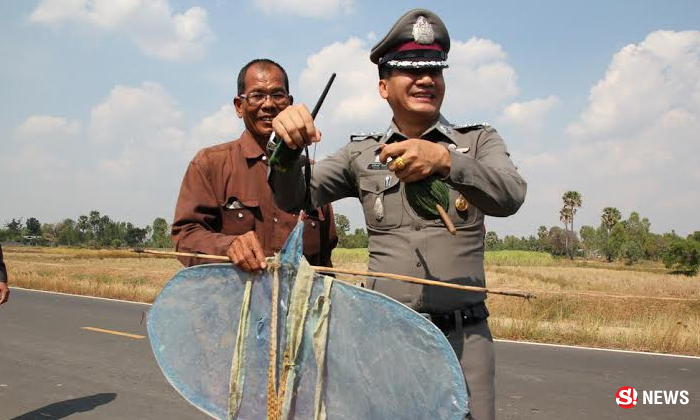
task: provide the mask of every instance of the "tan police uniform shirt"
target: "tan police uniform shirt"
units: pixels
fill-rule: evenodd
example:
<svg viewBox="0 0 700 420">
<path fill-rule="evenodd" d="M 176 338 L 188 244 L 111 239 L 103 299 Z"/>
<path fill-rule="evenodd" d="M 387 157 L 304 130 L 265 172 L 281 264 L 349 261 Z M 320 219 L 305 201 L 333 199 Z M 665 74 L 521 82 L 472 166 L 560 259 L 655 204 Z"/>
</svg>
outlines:
<svg viewBox="0 0 700 420">
<path fill-rule="evenodd" d="M 253 230 L 260 241 L 266 256 L 271 256 L 282 248 L 291 230 L 297 225 L 298 213 L 288 213 L 277 207 L 267 180 L 268 158 L 263 149 L 246 129 L 239 139 L 199 151 L 186 169 L 175 211 L 172 233 L 177 251 L 224 255 L 235 237 Z M 309 212 L 309 217 L 305 220 L 304 241 L 304 254 L 311 264 L 331 266 L 331 251 L 338 242 L 331 207 L 327 205 Z M 189 266 L 207 262 L 193 258 L 181 257 L 182 264 Z"/>
<path fill-rule="evenodd" d="M 486 126 L 454 126 L 442 117 L 420 137 L 447 146 L 451 156 L 451 172 L 445 180 L 450 192 L 450 203 L 448 214 L 457 231 L 455 236 L 449 234 L 441 220 L 426 220 L 418 217 L 407 202 L 404 187 L 392 172 L 377 163 L 381 144 L 406 139 L 393 122 L 385 133 L 353 136 L 350 143 L 331 156 L 317 163 L 311 176 L 311 203 L 316 206 L 346 197 L 358 197 L 362 204 L 369 237 L 369 271 L 387 272 L 474 286 L 485 286 L 483 261 L 484 253 L 484 215 L 503 217 L 514 214 L 523 203 L 526 192 L 526 183 L 517 172 L 503 141 L 494 128 Z M 482 301 L 486 298 L 483 293 L 464 292 L 446 288 L 425 286 L 381 279 L 370 282 L 370 287 L 422 312 L 448 313 Z M 301 205 L 305 188 L 301 171 L 293 176 L 274 173 L 270 179 L 278 203 L 284 208 L 296 208 Z M 461 192 L 470 205 L 463 211 L 459 211 L 454 205 Z"/>
</svg>

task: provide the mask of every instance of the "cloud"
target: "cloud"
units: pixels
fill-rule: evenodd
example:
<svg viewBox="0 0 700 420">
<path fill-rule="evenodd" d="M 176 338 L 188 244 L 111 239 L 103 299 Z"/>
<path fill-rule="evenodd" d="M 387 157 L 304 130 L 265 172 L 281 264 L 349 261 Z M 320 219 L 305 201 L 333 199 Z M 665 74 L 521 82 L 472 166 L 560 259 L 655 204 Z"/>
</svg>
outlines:
<svg viewBox="0 0 700 420">
<path fill-rule="evenodd" d="M 183 140 L 183 133 L 174 128 L 180 124 L 182 113 L 178 108 L 176 102 L 168 92 L 160 85 L 154 82 L 143 82 L 140 87 L 118 86 L 114 87 L 105 100 L 91 109 L 91 122 L 89 132 L 91 140 L 98 143 L 127 144 L 145 144 L 162 149 L 171 150 L 177 150 Z"/>
<path fill-rule="evenodd" d="M 447 89 L 443 109 L 446 114 L 463 115 L 476 111 L 485 111 L 494 110 L 509 98 L 516 96 L 519 92 L 516 73 L 514 69 L 507 61 L 507 55 L 499 44 L 487 39 L 472 38 L 465 42 L 457 40 L 452 40 L 448 62 L 450 66 L 444 73 Z"/>
<path fill-rule="evenodd" d="M 296 15 L 304 17 L 317 18 L 331 18 L 341 14 L 351 14 L 354 8 L 355 0 L 254 0 L 255 5 L 266 14 L 273 14 Z"/>
<path fill-rule="evenodd" d="M 36 23 L 51 24 L 76 23 L 99 29 L 126 33 L 146 55 L 173 61 L 185 61 L 199 59 L 204 54 L 205 45 L 213 38 L 208 24 L 207 11 L 199 7 L 193 7 L 181 14 L 173 14 L 168 0 L 137 0 L 123 1 L 101 0 L 43 0 L 30 15 L 29 20 Z"/>
<path fill-rule="evenodd" d="M 45 115 L 34 115 L 29 117 L 18 126 L 15 132 L 16 137 L 20 139 L 55 138 L 57 137 L 62 138 L 76 136 L 82 132 L 82 123 L 78 120 L 69 120 L 65 117 L 61 117 Z"/>
<path fill-rule="evenodd" d="M 640 130 L 652 126 L 663 118 L 673 118 L 680 113 L 684 113 L 691 118 L 696 118 L 700 109 L 700 78 L 698 78 L 700 47 L 700 31 L 677 32 L 669 31 L 658 31 L 649 34 L 643 42 L 626 46 L 613 57 L 605 76 L 591 89 L 588 108 L 583 111 L 578 120 L 567 127 L 567 133 L 575 136 L 608 135 L 612 132 L 628 132 L 631 127 L 636 127 Z"/>
<path fill-rule="evenodd" d="M 650 219 L 653 231 L 664 232 L 674 229 L 683 235 L 697 229 L 697 209 L 700 205 L 700 197 L 697 193 L 700 162 L 700 143 L 697 139 L 700 128 L 700 31 L 681 32 L 659 31 L 649 34 L 642 42 L 626 46 L 614 55 L 604 76 L 592 87 L 588 105 L 556 142 L 560 144 L 559 151 L 549 146 L 546 151 L 515 152 L 521 172 L 529 183 L 527 203 L 514 221 L 500 224 L 513 229 L 515 221 L 527 226 L 534 226 L 538 219 L 556 223 L 558 211 L 562 204 L 560 197 L 565 190 L 577 190 L 582 194 L 584 206 L 579 212 L 577 225 L 584 223 L 598 226 L 601 210 L 609 205 L 619 208 L 626 216 L 633 210 Z"/>
<path fill-rule="evenodd" d="M 502 115 L 498 118 L 499 122 L 511 125 L 519 131 L 530 132 L 535 132 L 541 129 L 545 124 L 545 120 L 548 113 L 561 102 L 556 96 L 551 95 L 545 98 L 540 98 L 524 102 L 515 102 L 508 105 L 503 109 Z"/>
<path fill-rule="evenodd" d="M 337 77 L 330 93 L 332 97 L 340 100 L 336 102 L 336 106 L 331 106 L 333 122 L 337 122 L 342 120 L 367 121 L 381 108 L 385 107 L 384 101 L 380 98 L 377 92 L 377 74 L 376 66 L 369 61 L 369 50 L 365 48 L 365 43 L 358 38 L 353 37 L 344 42 L 336 42 L 323 48 L 308 58 L 306 67 L 302 72 L 300 78 L 300 85 L 303 92 L 321 92 L 333 72 L 337 72 Z M 338 63 L 344 63 L 339 69 Z"/>
<path fill-rule="evenodd" d="M 198 124 L 191 129 L 189 136 L 189 143 L 186 149 L 192 156 L 197 151 L 202 148 L 226 142 L 235 139 L 241 134 L 245 127 L 241 120 L 236 114 L 232 104 L 224 104 L 219 110 L 212 114 L 203 118 Z"/>
</svg>

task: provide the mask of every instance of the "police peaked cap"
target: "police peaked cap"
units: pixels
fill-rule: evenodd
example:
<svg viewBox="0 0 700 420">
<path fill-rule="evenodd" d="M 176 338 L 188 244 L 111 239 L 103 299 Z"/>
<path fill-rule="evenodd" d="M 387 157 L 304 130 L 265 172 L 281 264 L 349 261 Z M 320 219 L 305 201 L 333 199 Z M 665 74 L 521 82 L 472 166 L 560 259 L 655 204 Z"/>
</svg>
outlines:
<svg viewBox="0 0 700 420">
<path fill-rule="evenodd" d="M 401 16 L 388 32 L 371 50 L 370 60 L 380 66 L 384 65 L 396 68 L 444 68 L 448 67 L 446 60 L 450 47 L 450 38 L 446 27 L 441 19 L 434 13 L 425 9 L 413 9 Z"/>
</svg>

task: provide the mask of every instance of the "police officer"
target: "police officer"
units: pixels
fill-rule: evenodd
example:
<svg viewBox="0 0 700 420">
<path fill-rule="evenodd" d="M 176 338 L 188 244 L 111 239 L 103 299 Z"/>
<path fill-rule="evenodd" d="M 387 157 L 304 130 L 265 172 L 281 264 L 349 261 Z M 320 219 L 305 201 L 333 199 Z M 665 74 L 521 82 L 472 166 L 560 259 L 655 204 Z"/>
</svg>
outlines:
<svg viewBox="0 0 700 420">
<path fill-rule="evenodd" d="M 483 259 L 484 251 L 484 215 L 503 217 L 514 214 L 524 202 L 526 186 L 509 157 L 505 144 L 494 128 L 483 125 L 455 126 L 439 113 L 445 91 L 443 75 L 450 46 L 448 31 L 439 17 L 428 10 L 416 9 L 404 14 L 371 51 L 370 60 L 379 66 L 379 95 L 386 100 L 393 112 L 393 118 L 387 130 L 377 134 L 351 136 L 350 142 L 336 153 L 317 163 L 311 177 L 310 190 L 311 205 L 316 206 L 346 197 L 358 197 L 362 204 L 369 236 L 369 270 L 377 272 L 388 272 L 472 286 L 485 286 Z M 471 396 L 471 416 L 478 420 L 495 419 L 494 358 L 493 340 L 488 325 L 484 294 L 376 279 L 369 286 L 429 316 L 445 333 L 460 360 Z M 418 216 L 408 203 L 404 188 L 406 183 L 419 181 L 431 175 L 441 177 L 448 186 L 450 201 L 448 215 L 457 230 L 454 236 L 449 234 L 441 220 L 426 220 Z M 273 122 L 275 133 L 292 149 L 320 140 L 307 107 L 297 104 L 282 111 Z M 291 176 L 272 173 L 270 179 L 277 201 L 284 208 L 294 208 L 302 205 L 306 192 L 302 174 L 298 171 Z"/>
</svg>

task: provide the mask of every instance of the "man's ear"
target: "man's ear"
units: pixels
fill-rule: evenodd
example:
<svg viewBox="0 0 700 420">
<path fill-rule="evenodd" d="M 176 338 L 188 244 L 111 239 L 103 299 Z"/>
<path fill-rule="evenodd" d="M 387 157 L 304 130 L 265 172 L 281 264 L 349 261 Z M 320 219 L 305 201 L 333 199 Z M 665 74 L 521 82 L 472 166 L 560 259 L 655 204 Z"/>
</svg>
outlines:
<svg viewBox="0 0 700 420">
<path fill-rule="evenodd" d="M 239 96 L 235 96 L 237 97 L 234 97 L 233 103 L 236 113 L 239 118 L 243 118 L 243 111 L 242 107 L 243 105 L 242 100 Z"/>
<path fill-rule="evenodd" d="M 387 81 L 384 79 L 380 79 L 378 85 L 378 90 L 380 95 L 383 99 L 387 99 L 388 97 L 388 92 Z"/>
<path fill-rule="evenodd" d="M 292 95 L 289 95 L 289 104 L 292 105 L 293 105 L 294 99 Z"/>
</svg>

